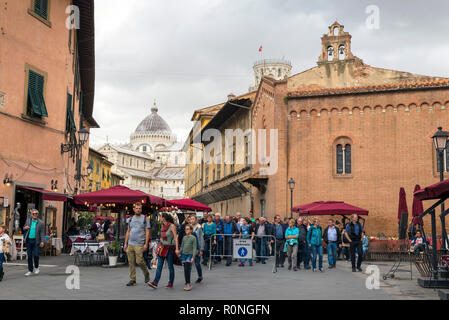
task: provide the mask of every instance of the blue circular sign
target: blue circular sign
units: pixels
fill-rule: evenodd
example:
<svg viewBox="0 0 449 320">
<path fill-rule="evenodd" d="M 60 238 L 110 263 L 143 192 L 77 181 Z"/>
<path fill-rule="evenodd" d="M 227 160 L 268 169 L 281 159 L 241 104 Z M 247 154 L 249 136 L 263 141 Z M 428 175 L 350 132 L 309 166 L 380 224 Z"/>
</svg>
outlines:
<svg viewBox="0 0 449 320">
<path fill-rule="evenodd" d="M 244 257 L 248 254 L 248 252 L 246 248 L 243 247 L 239 249 L 238 252 L 239 256 Z"/>
</svg>

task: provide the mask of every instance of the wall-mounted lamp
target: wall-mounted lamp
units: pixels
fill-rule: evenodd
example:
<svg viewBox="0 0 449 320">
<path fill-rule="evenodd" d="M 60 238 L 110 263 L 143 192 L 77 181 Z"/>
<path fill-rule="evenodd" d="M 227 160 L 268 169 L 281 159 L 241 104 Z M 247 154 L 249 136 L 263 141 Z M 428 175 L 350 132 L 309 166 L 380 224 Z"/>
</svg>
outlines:
<svg viewBox="0 0 449 320">
<path fill-rule="evenodd" d="M 58 190 L 57 185 L 58 181 L 56 180 L 51 180 L 51 191 L 57 192 Z"/>
<path fill-rule="evenodd" d="M 12 180 L 12 173 L 9 178 L 8 174 L 6 174 L 4 180 L 3 179 L 4 186 L 5 184 L 8 188 L 10 186 L 13 181 Z"/>
</svg>

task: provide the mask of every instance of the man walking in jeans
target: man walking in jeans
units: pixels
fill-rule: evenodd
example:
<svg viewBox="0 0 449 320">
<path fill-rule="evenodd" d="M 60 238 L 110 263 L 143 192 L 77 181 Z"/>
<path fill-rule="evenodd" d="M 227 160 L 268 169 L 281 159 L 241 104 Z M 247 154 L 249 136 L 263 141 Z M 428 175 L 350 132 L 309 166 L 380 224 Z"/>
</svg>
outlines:
<svg viewBox="0 0 449 320">
<path fill-rule="evenodd" d="M 35 208 L 31 212 L 31 217 L 28 217 L 24 227 L 24 231 L 28 231 L 25 239 L 26 243 L 27 250 L 28 266 L 28 271 L 24 276 L 30 276 L 33 272 L 33 259 L 34 261 L 34 274 L 39 274 L 39 247 L 44 247 L 44 239 L 45 233 L 44 228 L 44 224 L 42 220 L 38 219 L 39 212 Z"/>
<path fill-rule="evenodd" d="M 266 264 L 267 254 L 267 242 L 270 241 L 269 237 L 265 237 L 268 235 L 272 235 L 269 227 L 266 223 L 266 219 L 264 217 L 260 217 L 259 222 L 256 226 L 255 230 L 256 238 L 256 254 L 262 264 Z"/>
<path fill-rule="evenodd" d="M 328 261 L 329 265 L 329 269 L 334 268 L 336 267 L 337 253 L 337 246 L 341 246 L 340 242 L 341 236 L 341 234 L 338 228 L 334 225 L 334 221 L 333 219 L 329 219 L 328 223 L 328 227 L 324 230 L 323 237 L 324 240 L 327 246 Z"/>
<path fill-rule="evenodd" d="M 352 267 L 352 272 L 356 272 L 356 262 L 355 260 L 356 250 L 358 255 L 357 260 L 357 270 L 361 272 L 362 271 L 361 267 L 362 257 L 362 239 L 364 234 L 364 230 L 362 226 L 358 221 L 358 217 L 356 213 L 351 216 L 351 222 L 347 224 L 346 229 L 345 235 L 350 245 L 350 252 Z"/>
<path fill-rule="evenodd" d="M 277 268 L 279 267 L 283 267 L 284 266 L 285 256 L 283 251 L 284 247 L 285 239 L 285 232 L 288 226 L 285 225 L 281 223 L 281 219 L 280 215 L 276 215 L 274 221 L 274 223 L 272 227 L 272 235 L 275 237 L 276 241 L 276 246 L 275 250 L 276 254 L 275 260 L 276 259 L 275 263 Z"/>
<path fill-rule="evenodd" d="M 148 249 L 150 232 L 150 223 L 146 216 L 142 215 L 142 203 L 138 202 L 133 205 L 134 216 L 130 218 L 128 228 L 125 239 L 124 250 L 127 254 L 130 273 L 130 280 L 127 284 L 127 286 L 136 286 L 136 276 L 135 263 L 139 266 L 144 274 L 146 284 L 150 281 L 149 273 L 142 254 Z"/>
</svg>

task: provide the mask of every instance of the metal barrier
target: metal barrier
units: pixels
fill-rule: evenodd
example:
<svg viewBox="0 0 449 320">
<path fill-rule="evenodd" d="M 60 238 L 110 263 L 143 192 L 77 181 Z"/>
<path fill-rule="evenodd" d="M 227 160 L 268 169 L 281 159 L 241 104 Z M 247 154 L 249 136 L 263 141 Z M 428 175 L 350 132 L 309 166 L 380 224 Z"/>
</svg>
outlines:
<svg viewBox="0 0 449 320">
<path fill-rule="evenodd" d="M 208 265 L 208 269 L 211 270 L 212 266 L 212 257 L 229 257 L 233 258 L 233 239 L 252 239 L 250 238 L 243 238 L 239 235 L 219 234 L 212 234 L 209 240 L 209 248 Z M 218 244 L 218 236 L 223 236 L 223 250 L 222 254 L 212 254 L 212 241 L 214 237 L 217 237 L 217 246 Z M 274 235 L 267 235 L 259 236 L 255 235 L 253 241 L 257 238 L 272 238 L 274 242 L 274 260 L 272 272 L 275 273 L 277 272 L 276 259 L 276 243 L 277 241 Z M 230 247 L 230 255 L 225 255 L 226 250 L 225 249 L 226 243 L 225 239 L 231 237 Z M 252 259 L 259 258 L 264 258 L 268 259 L 271 256 L 259 256 L 255 255 Z M 264 243 L 267 247 L 267 252 L 269 251 L 268 248 L 269 244 Z M 215 252 L 218 250 L 214 250 Z"/>
</svg>

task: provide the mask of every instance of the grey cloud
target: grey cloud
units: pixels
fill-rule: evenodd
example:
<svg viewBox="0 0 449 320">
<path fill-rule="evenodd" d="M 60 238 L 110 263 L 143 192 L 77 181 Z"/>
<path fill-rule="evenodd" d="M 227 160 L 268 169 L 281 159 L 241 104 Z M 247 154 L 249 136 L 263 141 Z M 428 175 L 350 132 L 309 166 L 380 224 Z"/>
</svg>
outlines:
<svg viewBox="0 0 449 320">
<path fill-rule="evenodd" d="M 158 100 L 159 112 L 167 121 L 180 140 L 184 140 L 191 126 L 190 118 L 194 110 L 224 101 L 228 93 L 242 94 L 253 84 L 252 63 L 261 58 L 285 58 L 292 62 L 294 74 L 314 66 L 320 53 L 320 37 L 328 31 L 327 27 L 337 18 L 352 35 L 352 51 L 370 65 L 424 74 L 444 76 L 449 77 L 448 37 L 449 23 L 446 17 L 449 7 L 449 3 L 440 1 L 343 1 L 204 0 L 177 1 L 173 0 L 128 0 L 125 7 L 122 0 L 96 0 L 96 91 L 94 114 L 102 129 L 93 130 L 92 143 L 104 142 L 106 135 L 112 141 L 126 141 L 138 124 L 149 112 L 154 99 Z M 366 30 L 366 6 L 373 4 L 380 7 L 380 30 Z M 259 55 L 258 48 L 263 44 L 263 52 Z"/>
</svg>

